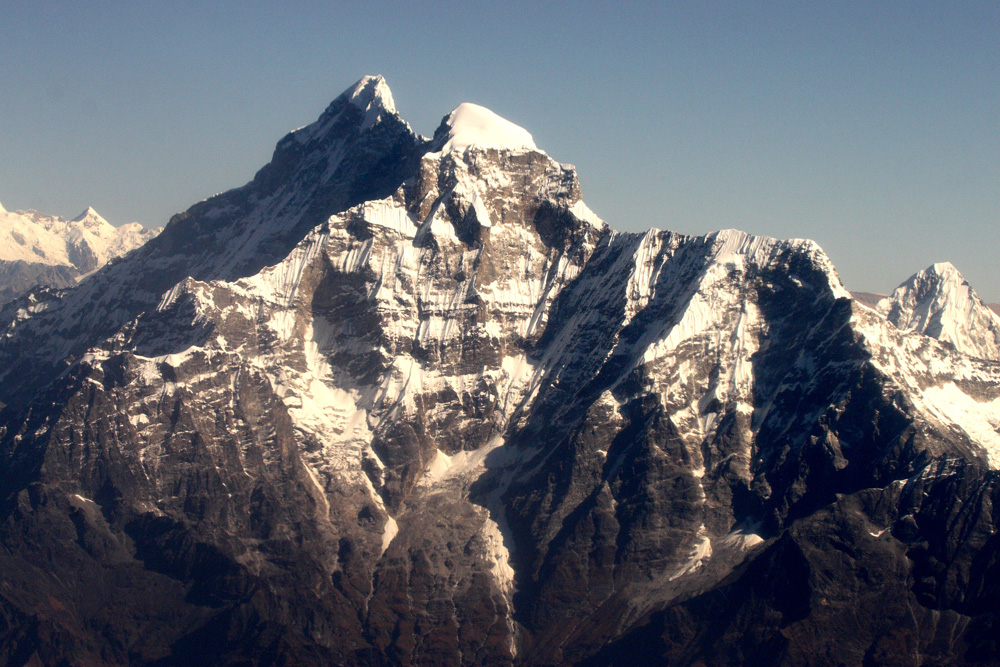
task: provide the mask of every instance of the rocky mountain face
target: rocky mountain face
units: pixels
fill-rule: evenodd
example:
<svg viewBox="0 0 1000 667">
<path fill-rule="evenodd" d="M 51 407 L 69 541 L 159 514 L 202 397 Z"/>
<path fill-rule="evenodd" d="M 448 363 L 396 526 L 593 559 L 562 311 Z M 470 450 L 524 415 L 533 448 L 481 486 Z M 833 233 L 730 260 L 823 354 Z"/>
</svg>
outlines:
<svg viewBox="0 0 1000 667">
<path fill-rule="evenodd" d="M 875 307 L 891 322 L 903 330 L 920 332 L 951 344 L 964 354 L 1000 361 L 1000 317 L 983 301 L 951 263 L 936 263 L 912 276 L 898 287 L 891 295 L 879 301 Z"/>
<path fill-rule="evenodd" d="M 850 299 L 823 250 L 810 241 L 781 241 L 728 230 L 704 236 L 614 232 L 583 203 L 574 168 L 540 152 L 526 131 L 473 104 L 456 108 L 429 139 L 415 135 L 396 113 L 385 81 L 367 76 L 333 102 L 317 122 L 285 137 L 253 182 L 176 215 L 159 237 L 70 291 L 33 295 L 0 311 L 0 545 L 0 656 L 10 664 L 442 664 L 864 664 L 995 663 L 1000 552 L 993 506 L 1000 498 L 1000 364 L 891 322 Z"/>
<path fill-rule="evenodd" d="M 73 220 L 42 214 L 34 210 L 9 212 L 0 205 L 0 305 L 7 303 L 37 287 L 63 288 L 73 286 L 80 278 L 93 272 L 112 259 L 119 257 L 140 246 L 158 234 L 161 229 L 147 229 L 138 223 L 131 223 L 115 228 L 90 207 Z"/>
</svg>

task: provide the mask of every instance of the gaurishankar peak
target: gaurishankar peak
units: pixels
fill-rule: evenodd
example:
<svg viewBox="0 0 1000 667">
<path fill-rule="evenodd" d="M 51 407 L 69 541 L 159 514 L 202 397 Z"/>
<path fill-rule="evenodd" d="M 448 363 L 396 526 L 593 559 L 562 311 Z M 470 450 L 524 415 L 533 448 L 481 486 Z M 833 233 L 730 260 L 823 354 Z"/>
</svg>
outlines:
<svg viewBox="0 0 1000 667">
<path fill-rule="evenodd" d="M 88 206 L 82 213 L 72 220 L 72 222 L 82 222 L 86 221 L 96 223 L 110 224 L 92 207 Z"/>
</svg>

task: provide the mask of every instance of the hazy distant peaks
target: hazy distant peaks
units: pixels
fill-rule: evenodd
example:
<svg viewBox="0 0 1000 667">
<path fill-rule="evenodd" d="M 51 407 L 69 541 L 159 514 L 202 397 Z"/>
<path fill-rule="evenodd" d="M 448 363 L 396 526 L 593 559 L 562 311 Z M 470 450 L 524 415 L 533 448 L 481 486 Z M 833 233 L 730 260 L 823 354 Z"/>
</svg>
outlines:
<svg viewBox="0 0 1000 667">
<path fill-rule="evenodd" d="M 92 227 L 102 225 L 106 225 L 111 226 L 109 222 L 105 219 L 92 207 L 88 206 L 82 213 L 72 220 L 72 222 L 83 223 L 88 227 Z"/>
<path fill-rule="evenodd" d="M 530 133 L 523 128 L 501 117 L 487 108 L 471 103 L 462 103 L 446 117 L 435 135 L 436 140 L 444 142 L 440 150 L 445 153 L 454 150 L 461 150 L 470 146 L 516 150 L 538 150 Z"/>
<path fill-rule="evenodd" d="M 30 264 L 71 266 L 80 271 L 86 273 L 104 264 L 108 259 L 122 255 L 155 236 L 161 230 L 144 228 L 137 222 L 118 228 L 113 226 L 92 208 L 88 208 L 72 220 L 33 211 L 1 212 L 0 217 L 0 261 L 13 262 L 21 261 Z"/>
</svg>

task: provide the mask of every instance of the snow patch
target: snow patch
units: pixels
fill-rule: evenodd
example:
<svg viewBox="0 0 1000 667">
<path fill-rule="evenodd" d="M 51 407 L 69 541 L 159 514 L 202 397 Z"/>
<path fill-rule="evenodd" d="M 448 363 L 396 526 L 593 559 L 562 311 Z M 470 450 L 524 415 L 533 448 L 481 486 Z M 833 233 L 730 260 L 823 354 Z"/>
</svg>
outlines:
<svg viewBox="0 0 1000 667">
<path fill-rule="evenodd" d="M 361 213 L 364 220 L 371 224 L 395 231 L 406 238 L 413 239 L 418 228 L 418 224 L 402 206 L 390 199 L 379 200 L 367 202 L 361 206 Z"/>
<path fill-rule="evenodd" d="M 386 522 L 384 526 L 381 547 L 381 553 L 383 555 L 399 532 L 398 524 L 394 518 L 387 514 L 386 517 Z"/>
<path fill-rule="evenodd" d="M 497 585 L 509 602 L 512 598 L 514 591 L 514 571 L 510 564 L 510 553 L 504 543 L 502 532 L 498 523 L 487 516 L 480 531 L 485 547 L 484 557 L 490 564 L 490 570 Z"/>
<path fill-rule="evenodd" d="M 478 192 L 473 195 L 472 206 L 475 212 L 476 218 L 481 227 L 492 227 L 492 223 L 488 212 Z"/>
<path fill-rule="evenodd" d="M 704 566 L 706 561 L 712 557 L 713 552 L 711 540 L 704 525 L 699 528 L 697 535 L 697 540 L 690 552 L 688 561 L 674 572 L 669 578 L 669 582 L 675 580 L 683 576 L 694 572 L 700 569 Z"/>
<path fill-rule="evenodd" d="M 570 212 L 578 219 L 596 228 L 603 228 L 606 224 L 580 199 L 571 207 Z"/>
<path fill-rule="evenodd" d="M 314 487 L 317 494 L 317 498 L 323 507 L 322 517 L 328 518 L 330 514 L 330 505 L 325 490 L 322 485 L 317 474 L 308 463 L 303 462 L 303 466 Z"/>
<path fill-rule="evenodd" d="M 925 389 L 923 395 L 930 410 L 962 430 L 975 442 L 982 446 L 988 456 L 991 467 L 995 469 L 1000 468 L 1000 398 L 987 402 L 979 402 L 966 394 L 953 381 L 942 385 Z"/>
</svg>

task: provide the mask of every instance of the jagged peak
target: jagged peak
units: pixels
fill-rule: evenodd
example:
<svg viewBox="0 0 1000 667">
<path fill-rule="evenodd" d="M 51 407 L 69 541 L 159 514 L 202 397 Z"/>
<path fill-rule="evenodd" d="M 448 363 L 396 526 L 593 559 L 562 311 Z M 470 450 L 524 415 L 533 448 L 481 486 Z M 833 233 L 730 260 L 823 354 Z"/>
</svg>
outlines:
<svg viewBox="0 0 1000 667">
<path fill-rule="evenodd" d="M 380 75 L 366 75 L 335 98 L 316 122 L 293 130 L 282 142 L 293 137 L 301 144 L 325 135 L 340 116 L 346 105 L 351 105 L 364 114 L 360 129 L 364 131 L 377 124 L 387 115 L 397 115 L 392 94 L 384 78 Z"/>
<path fill-rule="evenodd" d="M 836 271 L 832 261 L 822 248 L 814 240 L 801 238 L 781 239 L 767 236 L 751 234 L 742 230 L 729 228 L 716 231 L 707 235 L 707 239 L 711 240 L 714 263 L 742 266 L 744 260 L 756 265 L 765 266 L 776 253 L 787 250 L 807 255 L 815 267 L 821 271 L 827 278 L 831 292 L 838 298 L 850 298 L 850 294 L 843 285 Z"/>
<path fill-rule="evenodd" d="M 974 295 L 973 291 L 957 268 L 949 262 L 937 262 L 917 272 L 904 281 L 887 297 L 881 301 L 879 309 L 886 313 L 891 309 L 894 302 L 900 304 L 928 299 L 947 300 L 952 300 L 958 297 L 967 299 Z M 961 295 L 957 294 L 955 290 L 963 285 L 969 288 Z"/>
<path fill-rule="evenodd" d="M 994 359 L 1000 358 L 1000 319 L 984 304 L 979 296 L 954 265 L 948 262 L 938 262 L 916 273 L 897 287 L 892 294 L 877 303 L 876 310 L 882 314 L 894 325 L 902 330 L 919 332 L 952 344 L 961 352 L 978 357 Z"/>
<path fill-rule="evenodd" d="M 331 109 L 344 103 L 349 103 L 364 113 L 361 129 L 365 130 L 377 124 L 386 115 L 397 114 L 391 92 L 384 78 L 380 75 L 366 75 L 338 96 L 331 105 Z"/>
<path fill-rule="evenodd" d="M 482 106 L 470 103 L 462 103 L 443 119 L 442 124 L 435 133 L 435 143 L 439 145 L 438 151 L 445 153 L 455 150 L 463 150 L 471 146 L 512 150 L 538 150 L 531 135 L 528 131 Z"/>
<path fill-rule="evenodd" d="M 949 262 L 937 262 L 916 273 L 898 286 L 894 293 L 898 292 L 902 294 L 919 288 L 925 291 L 930 289 L 936 292 L 953 291 L 959 287 L 968 284 L 959 270 Z"/>
<path fill-rule="evenodd" d="M 345 97 L 355 106 L 363 111 L 370 109 L 373 105 L 379 109 L 394 114 L 396 110 L 392 94 L 383 76 L 379 75 L 365 75 L 351 87 L 343 93 L 341 97 Z"/>
</svg>

